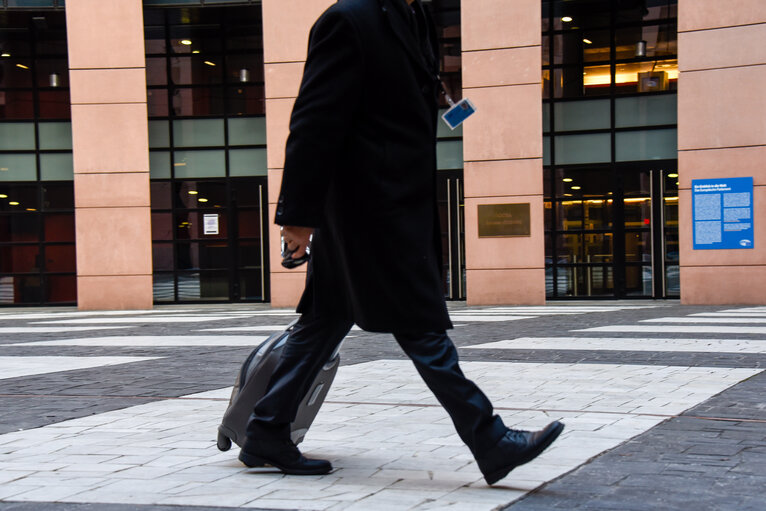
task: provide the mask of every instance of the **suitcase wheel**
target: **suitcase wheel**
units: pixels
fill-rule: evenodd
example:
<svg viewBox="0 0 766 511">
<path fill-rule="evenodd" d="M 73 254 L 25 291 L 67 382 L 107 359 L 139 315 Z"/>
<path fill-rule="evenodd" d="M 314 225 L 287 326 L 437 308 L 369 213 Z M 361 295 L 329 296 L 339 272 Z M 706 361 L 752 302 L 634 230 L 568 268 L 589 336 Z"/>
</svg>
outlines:
<svg viewBox="0 0 766 511">
<path fill-rule="evenodd" d="M 227 451 L 231 448 L 232 444 L 231 439 L 219 431 L 217 439 L 217 446 L 220 451 Z"/>
</svg>

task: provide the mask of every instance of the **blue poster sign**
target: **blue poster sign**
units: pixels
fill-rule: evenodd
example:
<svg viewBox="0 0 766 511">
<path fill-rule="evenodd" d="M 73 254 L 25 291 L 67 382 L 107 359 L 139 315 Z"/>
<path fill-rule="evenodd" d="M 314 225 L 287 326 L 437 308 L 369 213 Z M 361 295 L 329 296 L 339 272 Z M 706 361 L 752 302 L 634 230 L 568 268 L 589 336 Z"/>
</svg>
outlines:
<svg viewBox="0 0 766 511">
<path fill-rule="evenodd" d="M 697 250 L 706 249 L 754 249 L 753 177 L 734 178 L 692 180 L 693 249 Z"/>
</svg>

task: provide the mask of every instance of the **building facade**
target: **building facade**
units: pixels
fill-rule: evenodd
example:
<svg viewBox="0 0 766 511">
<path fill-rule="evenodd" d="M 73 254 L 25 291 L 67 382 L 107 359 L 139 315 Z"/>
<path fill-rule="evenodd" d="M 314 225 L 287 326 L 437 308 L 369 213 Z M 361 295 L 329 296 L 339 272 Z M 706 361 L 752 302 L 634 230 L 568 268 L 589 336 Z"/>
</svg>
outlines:
<svg viewBox="0 0 766 511">
<path fill-rule="evenodd" d="M 766 3 L 755 0 L 585 0 L 429 0 L 439 34 L 443 81 L 455 100 L 467 96 L 478 112 L 454 132 L 440 123 L 437 172 L 443 244 L 445 296 L 475 304 L 540 304 L 552 299 L 611 298 L 680 298 L 685 303 L 766 303 L 766 245 L 757 211 L 765 204 L 766 173 L 758 165 L 766 151 L 766 118 L 759 86 L 766 71 Z M 310 25 L 333 0 L 0 0 L 0 305 L 78 304 L 82 309 L 149 308 L 155 303 L 270 301 L 275 306 L 293 305 L 303 287 L 304 273 L 279 266 L 279 232 L 272 222 L 281 174 L 290 112 L 299 87 Z M 716 194 L 725 218 L 711 218 L 695 185 L 752 177 L 749 205 L 740 194 Z M 738 247 L 722 246 L 708 232 L 716 224 L 723 234 L 738 229 L 753 234 Z"/>
</svg>

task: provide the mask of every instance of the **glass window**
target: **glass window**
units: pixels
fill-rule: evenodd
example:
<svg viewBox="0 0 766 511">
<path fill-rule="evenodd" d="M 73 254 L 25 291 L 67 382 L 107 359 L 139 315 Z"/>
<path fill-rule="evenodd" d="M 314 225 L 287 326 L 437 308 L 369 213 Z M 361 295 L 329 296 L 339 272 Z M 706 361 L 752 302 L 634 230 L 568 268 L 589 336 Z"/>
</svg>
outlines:
<svg viewBox="0 0 766 511">
<path fill-rule="evenodd" d="M 175 88 L 172 98 L 173 115 L 178 116 L 223 116 L 224 112 L 223 94 L 221 89 L 217 87 L 213 88 L 207 87 L 199 87 L 195 88 Z M 263 97 L 261 94 L 259 97 L 262 102 Z M 254 113 L 264 113 L 262 112 L 251 112 Z"/>
<path fill-rule="evenodd" d="M 203 85 L 218 84 L 222 82 L 222 76 L 223 62 L 220 56 L 205 55 L 200 54 L 198 55 L 170 57 L 171 75 L 172 83 L 179 85 Z"/>
<path fill-rule="evenodd" d="M 228 109 L 227 113 L 230 115 L 265 115 L 265 92 L 263 85 L 242 85 L 237 87 L 228 87 L 227 90 Z"/>
<path fill-rule="evenodd" d="M 42 188 L 43 196 L 43 207 L 45 211 L 58 210 L 74 210 L 74 190 L 72 182 L 63 184 L 47 183 Z"/>
<path fill-rule="evenodd" d="M 463 162 L 463 144 L 462 140 L 443 140 L 437 142 L 437 167 L 439 170 L 462 169 L 464 165 Z"/>
<path fill-rule="evenodd" d="M 42 299 L 41 278 L 35 274 L 31 276 L 4 276 L 0 277 L 0 303 L 13 304 L 36 303 L 40 303 Z M 2 253 L 2 248 L 0 248 L 0 253 Z"/>
<path fill-rule="evenodd" d="M 266 176 L 268 172 L 267 163 L 267 150 L 265 149 L 241 149 L 229 150 L 229 154 L 230 176 Z"/>
<path fill-rule="evenodd" d="M 238 210 L 238 236 L 240 239 L 245 238 L 260 238 L 261 234 L 262 223 L 261 210 L 251 209 L 253 210 Z"/>
<path fill-rule="evenodd" d="M 49 272 L 66 273 L 76 273 L 76 257 L 75 244 L 69 245 L 47 245 L 45 248 L 45 258 L 46 262 L 45 271 Z"/>
<path fill-rule="evenodd" d="M 39 272 L 41 269 L 40 246 L 36 244 L 32 245 L 0 246 L 0 273 L 28 273 Z"/>
<path fill-rule="evenodd" d="M 174 171 L 176 178 L 222 177 L 226 176 L 225 157 L 225 150 L 182 150 L 175 152 Z"/>
<path fill-rule="evenodd" d="M 35 150 L 35 136 L 34 123 L 30 122 L 18 123 L 12 123 L 2 122 L 0 125 L 0 150 Z"/>
<path fill-rule="evenodd" d="M 173 243 L 153 243 L 152 247 L 153 257 L 153 267 L 154 271 L 172 271 L 174 268 L 173 247 Z M 155 280 L 157 280 L 157 276 L 155 276 Z"/>
<path fill-rule="evenodd" d="M 151 205 L 152 209 L 172 209 L 172 186 L 170 182 L 166 181 L 152 181 L 150 185 L 151 195 Z"/>
<path fill-rule="evenodd" d="M 658 130 L 652 130 L 621 132 L 616 134 L 616 161 L 633 161 L 667 159 L 673 159 L 677 158 L 678 151 L 677 146 L 677 129 L 662 129 Z"/>
<path fill-rule="evenodd" d="M 610 102 L 607 98 L 602 100 L 575 101 L 573 102 L 558 102 L 554 104 L 555 131 L 572 131 L 587 130 L 610 129 L 610 113 L 611 111 Z"/>
<path fill-rule="evenodd" d="M 150 165 L 150 175 L 151 179 L 166 179 L 171 177 L 171 173 L 170 152 L 166 151 L 150 151 L 149 155 Z"/>
<path fill-rule="evenodd" d="M 40 150 L 72 150 L 72 127 L 71 122 L 46 122 L 39 123 L 38 130 L 39 128 Z"/>
<path fill-rule="evenodd" d="M 0 90 L 0 119 L 19 120 L 34 119 L 34 99 L 32 91 L 20 90 Z"/>
<path fill-rule="evenodd" d="M 59 58 L 57 59 L 38 59 L 35 61 L 37 80 L 37 86 L 41 88 L 56 87 L 69 87 L 69 76 L 68 63 L 66 58 Z"/>
<path fill-rule="evenodd" d="M 555 161 L 557 165 L 607 162 L 611 161 L 611 136 L 608 134 L 586 134 L 582 135 L 556 136 Z"/>
<path fill-rule="evenodd" d="M 174 227 L 173 216 L 171 212 L 160 213 L 156 212 L 152 212 L 151 216 L 152 234 L 152 240 L 172 240 Z"/>
<path fill-rule="evenodd" d="M 617 98 L 615 103 L 616 128 L 677 124 L 677 94 L 665 94 L 663 95 L 655 95 L 635 97 Z"/>
<path fill-rule="evenodd" d="M 577 263 L 583 261 L 582 252 L 583 247 L 582 240 L 582 236 L 578 234 L 560 234 L 556 236 L 557 242 L 558 263 Z"/>
<path fill-rule="evenodd" d="M 36 158 L 34 154 L 0 154 L 0 181 L 36 181 L 37 177 L 36 166 Z"/>
<path fill-rule="evenodd" d="M 227 198 L 226 183 L 219 181 L 190 181 L 175 182 L 176 191 L 175 195 L 176 201 L 176 207 L 193 209 L 198 208 L 210 208 L 216 206 L 224 206 L 227 202 Z"/>
<path fill-rule="evenodd" d="M 164 86 L 168 84 L 166 62 L 167 64 L 166 58 L 162 57 L 151 57 L 146 59 L 146 69 L 147 85 L 152 86 Z M 148 47 L 146 53 L 150 53 Z"/>
<path fill-rule="evenodd" d="M 551 164 L 551 136 L 543 136 L 543 165 L 547 166 Z"/>
<path fill-rule="evenodd" d="M 74 275 L 49 275 L 45 277 L 46 287 L 46 301 L 52 303 L 74 303 L 77 299 L 77 277 Z"/>
<path fill-rule="evenodd" d="M 174 145 L 177 147 L 195 147 L 224 146 L 224 123 L 223 119 L 189 119 L 187 120 L 177 120 L 173 121 L 173 133 Z"/>
<path fill-rule="evenodd" d="M 39 215 L 29 215 L 25 214 L 19 215 L 0 214 L 0 243 L 7 242 L 31 242 L 39 240 L 40 232 L 40 219 Z"/>
<path fill-rule="evenodd" d="M 169 121 L 159 120 L 152 120 L 148 122 L 149 142 L 149 148 L 164 148 L 170 146 L 170 138 Z"/>
<path fill-rule="evenodd" d="M 71 181 L 74 179 L 73 160 L 73 153 L 42 153 L 40 156 L 40 179 L 43 181 Z"/>
<path fill-rule="evenodd" d="M 558 203 L 557 218 L 557 224 L 556 228 L 559 230 L 581 230 L 583 227 L 583 205 L 581 200 L 565 200 Z"/>
<path fill-rule="evenodd" d="M 33 64 L 31 60 L 8 52 L 9 51 L 3 50 L 3 54 L 10 54 L 10 57 L 0 57 L 0 87 L 5 88 L 29 88 L 33 86 L 32 77 L 32 70 Z"/>
<path fill-rule="evenodd" d="M 231 118 L 227 120 L 228 126 L 229 145 L 266 145 L 266 122 L 265 117 L 245 117 L 241 118 Z"/>
<path fill-rule="evenodd" d="M 229 287 L 228 272 L 224 271 L 207 271 L 205 272 L 186 272 L 178 274 L 178 299 L 182 301 L 211 300 L 227 300 L 229 296 Z"/>
<path fill-rule="evenodd" d="M 640 58 L 650 58 L 665 57 L 671 55 L 677 55 L 677 28 L 676 23 L 670 24 L 623 27 L 617 29 L 615 37 L 616 56 L 617 60 L 622 60 Z"/>
<path fill-rule="evenodd" d="M 48 213 L 44 215 L 44 240 L 47 242 L 75 242 L 75 219 L 73 213 L 66 213 L 54 214 Z"/>
<path fill-rule="evenodd" d="M 39 115 L 41 119 L 71 119 L 70 98 L 69 90 L 42 90 L 38 93 L 39 101 Z"/>
<path fill-rule="evenodd" d="M 148 111 L 148 117 L 167 117 L 169 114 L 169 110 L 168 89 L 150 89 L 147 91 Z"/>
<path fill-rule="evenodd" d="M 585 256 L 585 262 L 592 263 L 611 263 L 613 260 L 613 237 L 611 233 L 587 234 L 583 236 L 584 240 Z"/>
</svg>

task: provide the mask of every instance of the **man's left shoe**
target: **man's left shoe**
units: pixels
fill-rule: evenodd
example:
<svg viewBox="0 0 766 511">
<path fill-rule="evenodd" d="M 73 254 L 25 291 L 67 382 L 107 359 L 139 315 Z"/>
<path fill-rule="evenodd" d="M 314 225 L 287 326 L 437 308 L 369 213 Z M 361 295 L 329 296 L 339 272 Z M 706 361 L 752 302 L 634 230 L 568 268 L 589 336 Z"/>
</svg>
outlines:
<svg viewBox="0 0 766 511">
<path fill-rule="evenodd" d="M 513 469 L 534 459 L 553 443 L 564 429 L 564 424 L 558 421 L 554 421 L 540 431 L 532 432 L 509 429 L 496 445 L 483 456 L 477 458 L 478 465 L 487 483 L 491 485 L 507 476 Z"/>
<path fill-rule="evenodd" d="M 260 467 L 266 465 L 270 465 L 277 468 L 285 474 L 298 475 L 318 475 L 327 474 L 333 469 L 329 461 L 316 459 L 308 459 L 303 456 L 300 451 L 290 439 L 280 438 L 253 439 L 249 437 L 240 451 L 239 460 L 249 467 Z"/>
</svg>

